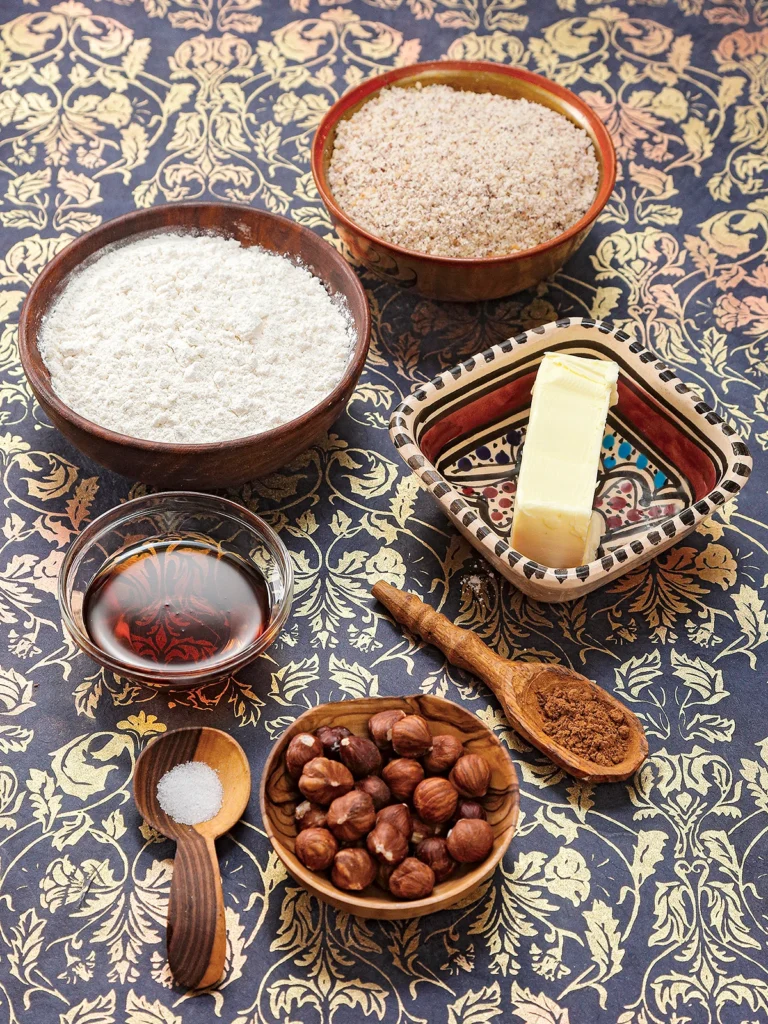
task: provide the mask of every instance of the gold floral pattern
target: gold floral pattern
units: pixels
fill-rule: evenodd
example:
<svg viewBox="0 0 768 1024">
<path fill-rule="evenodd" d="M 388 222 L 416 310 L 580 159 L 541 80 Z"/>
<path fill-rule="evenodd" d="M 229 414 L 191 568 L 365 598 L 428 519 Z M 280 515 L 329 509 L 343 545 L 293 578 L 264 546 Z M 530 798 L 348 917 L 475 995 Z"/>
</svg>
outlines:
<svg viewBox="0 0 768 1024">
<path fill-rule="evenodd" d="M 768 726 L 766 720 L 768 529 L 764 500 L 768 438 L 768 10 L 764 0 L 657 0 L 652 4 L 506 0 L 10 0 L 0 30 L 0 455 L 4 489 L 0 531 L 0 1020 L 18 1024 L 29 1016 L 53 1024 L 308 1024 L 352 1021 L 565 1024 L 719 1024 L 768 1021 L 768 930 L 764 907 L 768 827 Z M 480 306 L 440 306 L 365 277 L 375 322 L 369 362 L 345 416 L 325 440 L 282 471 L 232 494 L 272 522 L 292 551 L 297 583 L 293 613 L 279 641 L 251 671 L 198 690 L 162 695 L 96 668 L 63 636 L 54 590 L 63 552 L 82 526 L 114 503 L 144 492 L 86 463 L 41 417 L 19 367 L 15 315 L 40 267 L 78 234 L 132 207 L 201 197 L 252 203 L 291 217 L 337 244 L 309 173 L 309 145 L 319 118 L 345 89 L 388 68 L 439 56 L 512 62 L 546 75 L 583 95 L 611 128 L 621 163 L 617 188 L 596 229 L 575 259 L 535 292 Z M 420 381 L 493 342 L 561 315 L 607 316 L 633 331 L 749 437 L 757 467 L 748 489 L 679 546 L 593 595 L 568 606 L 538 606 L 502 584 L 432 507 L 391 450 L 385 426 L 392 407 Z M 133 765 L 147 741 L 171 727 L 203 720 L 234 731 L 249 752 L 256 779 L 271 742 L 302 710 L 321 701 L 414 690 L 461 700 L 500 734 L 520 768 L 523 791 L 520 829 L 499 872 L 453 911 L 413 922 L 365 923 L 338 914 L 294 886 L 270 850 L 253 800 L 244 821 L 220 843 L 229 943 L 222 986 L 195 999 L 172 988 L 162 943 L 173 848 L 137 817 L 129 792 Z M 478 633 L 501 655 L 573 664 L 620 695 L 645 722 L 652 754 L 632 783 L 608 789 L 571 780 L 515 736 L 486 690 L 392 627 L 369 596 L 379 577 L 417 592 Z"/>
</svg>

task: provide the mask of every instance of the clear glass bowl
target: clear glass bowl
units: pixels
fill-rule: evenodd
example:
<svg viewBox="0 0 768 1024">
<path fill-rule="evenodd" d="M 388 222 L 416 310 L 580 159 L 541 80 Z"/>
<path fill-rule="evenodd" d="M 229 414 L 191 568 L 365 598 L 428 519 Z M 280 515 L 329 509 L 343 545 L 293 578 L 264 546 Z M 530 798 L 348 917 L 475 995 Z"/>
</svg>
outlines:
<svg viewBox="0 0 768 1024">
<path fill-rule="evenodd" d="M 99 664 L 116 673 L 156 687 L 179 688 L 201 685 L 233 673 L 252 661 L 275 640 L 287 618 L 293 594 L 293 571 L 289 554 L 276 533 L 261 519 L 238 504 L 222 498 L 194 492 L 164 492 L 139 498 L 118 506 L 99 517 L 77 536 L 66 555 L 60 572 L 58 594 L 65 628 L 79 647 Z M 124 663 L 96 645 L 87 630 L 83 615 L 85 594 L 96 574 L 120 553 L 143 542 L 161 542 L 175 540 L 207 540 L 218 546 L 223 552 L 254 567 L 263 578 L 269 598 L 270 614 L 266 628 L 253 642 L 212 666 L 193 662 L 183 666 L 158 664 L 139 669 L 133 664 Z"/>
</svg>

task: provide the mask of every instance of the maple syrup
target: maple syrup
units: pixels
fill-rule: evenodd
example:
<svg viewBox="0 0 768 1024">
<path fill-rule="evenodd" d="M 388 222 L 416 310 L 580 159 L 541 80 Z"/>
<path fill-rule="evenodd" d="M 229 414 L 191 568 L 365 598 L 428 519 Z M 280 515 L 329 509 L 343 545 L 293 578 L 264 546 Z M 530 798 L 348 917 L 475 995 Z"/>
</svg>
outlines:
<svg viewBox="0 0 768 1024">
<path fill-rule="evenodd" d="M 170 672 L 188 672 L 192 663 L 207 671 L 254 643 L 270 622 L 270 607 L 266 583 L 256 569 L 208 543 L 190 540 L 160 542 L 144 542 L 126 550 L 103 566 L 88 586 L 84 600 L 84 623 L 94 645 L 124 664 L 139 669 L 161 665 Z"/>
</svg>

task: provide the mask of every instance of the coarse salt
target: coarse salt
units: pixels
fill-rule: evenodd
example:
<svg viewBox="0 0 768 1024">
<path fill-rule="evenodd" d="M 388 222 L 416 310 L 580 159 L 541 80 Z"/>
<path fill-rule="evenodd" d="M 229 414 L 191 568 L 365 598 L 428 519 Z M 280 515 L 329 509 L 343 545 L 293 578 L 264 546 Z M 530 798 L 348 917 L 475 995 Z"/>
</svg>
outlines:
<svg viewBox="0 0 768 1024">
<path fill-rule="evenodd" d="M 323 401 L 341 380 L 349 361 L 355 334 L 344 301 L 331 297 L 319 279 L 286 258 L 221 236 L 162 232 L 144 236 L 107 251 L 72 275 L 43 323 L 39 343 L 55 392 L 72 409 L 99 425 L 137 438 L 174 443 L 211 443 L 247 436 L 285 424 Z"/>
<path fill-rule="evenodd" d="M 328 180 L 338 206 L 363 228 L 386 241 L 414 251 L 453 258 L 482 258 L 530 248 L 556 237 L 581 219 L 594 200 L 600 172 L 590 136 L 556 111 L 540 104 L 495 94 L 456 90 L 443 84 L 412 88 L 393 87 L 382 91 L 337 126 Z"/>
<path fill-rule="evenodd" d="M 177 765 L 162 776 L 157 785 L 157 799 L 163 811 L 180 824 L 194 825 L 210 820 L 220 811 L 223 801 L 223 787 L 217 772 L 204 762 L 189 761 Z"/>
</svg>

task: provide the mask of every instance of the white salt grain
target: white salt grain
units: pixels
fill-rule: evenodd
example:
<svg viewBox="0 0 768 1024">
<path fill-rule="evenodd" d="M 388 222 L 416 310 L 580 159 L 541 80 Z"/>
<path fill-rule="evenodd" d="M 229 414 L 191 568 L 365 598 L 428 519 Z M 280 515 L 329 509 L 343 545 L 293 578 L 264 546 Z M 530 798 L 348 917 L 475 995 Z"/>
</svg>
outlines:
<svg viewBox="0 0 768 1024">
<path fill-rule="evenodd" d="M 386 241 L 414 251 L 453 258 L 481 258 L 530 248 L 554 238 L 581 219 L 594 200 L 600 171 L 589 135 L 557 112 L 542 105 L 494 94 L 455 90 L 442 84 L 418 88 L 385 89 L 337 127 L 328 180 L 339 207 L 362 227 Z"/>
<path fill-rule="evenodd" d="M 194 825 L 210 820 L 220 811 L 223 801 L 223 787 L 217 772 L 205 763 L 191 761 L 179 764 L 163 775 L 157 784 L 157 799 L 163 811 L 180 824 Z"/>
<path fill-rule="evenodd" d="M 106 252 L 72 276 L 41 327 L 40 349 L 56 393 L 70 407 L 95 423 L 134 437 L 163 442 L 210 443 L 251 435 L 287 423 L 325 399 L 342 378 L 349 361 L 354 335 L 348 308 L 329 295 L 322 283 L 307 270 L 280 256 L 215 235 L 160 233 L 140 238 Z"/>
</svg>

